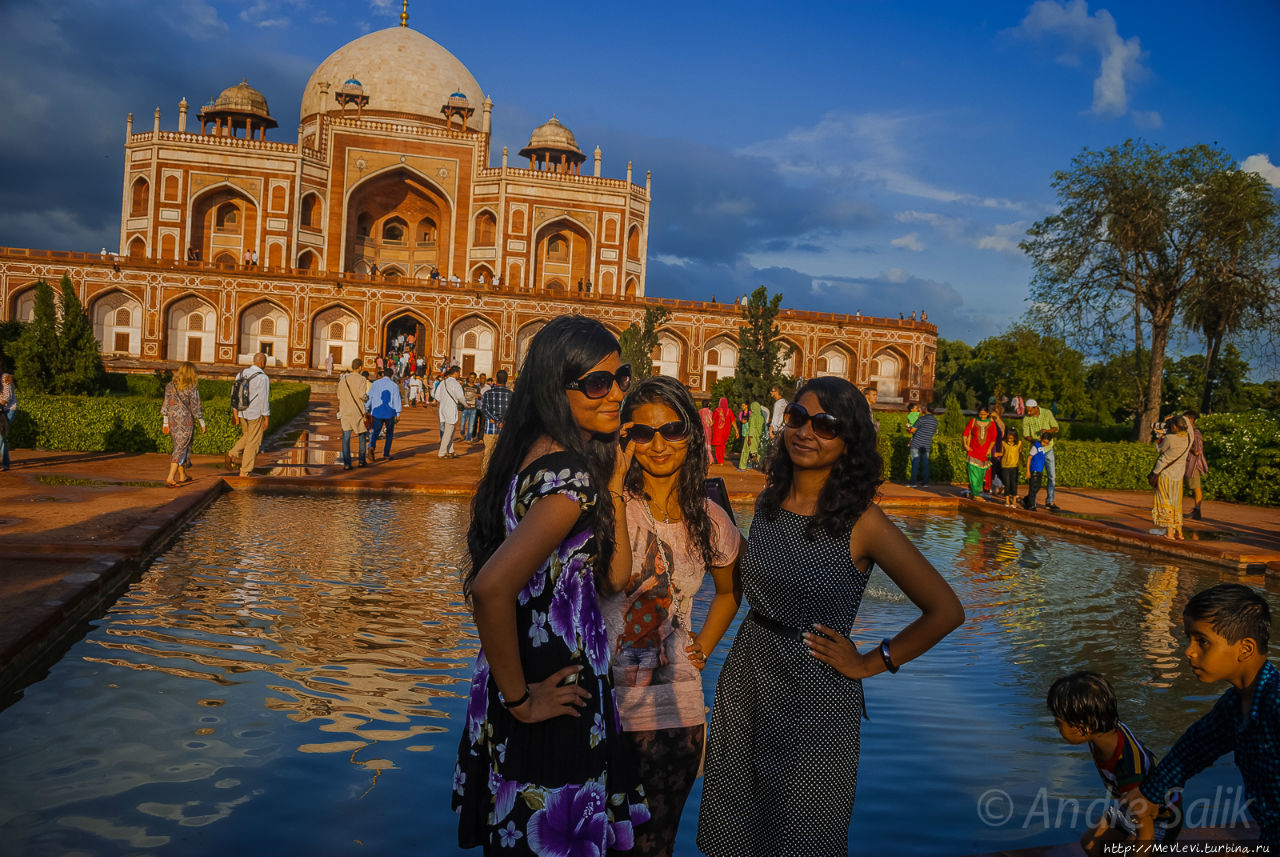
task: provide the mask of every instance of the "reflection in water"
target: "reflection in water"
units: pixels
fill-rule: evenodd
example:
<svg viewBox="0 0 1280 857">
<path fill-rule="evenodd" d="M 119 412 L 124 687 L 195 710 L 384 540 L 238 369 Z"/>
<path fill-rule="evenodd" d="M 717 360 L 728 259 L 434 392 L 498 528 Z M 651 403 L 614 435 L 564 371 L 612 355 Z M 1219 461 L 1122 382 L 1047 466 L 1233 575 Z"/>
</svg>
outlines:
<svg viewBox="0 0 1280 857">
<path fill-rule="evenodd" d="M 447 796 L 476 642 L 470 616 L 459 596 L 457 562 L 468 514 L 465 502 L 423 498 L 281 497 L 232 493 L 212 506 L 55 667 L 0 717 L 0 840 L 12 854 L 424 854 L 453 854 L 457 831 Z M 1012 823 L 998 830 L 980 825 L 973 803 L 986 789 L 1001 788 L 1025 808 L 1043 786 L 1064 797 L 1094 798 L 1099 788 L 1087 758 L 1060 743 L 1044 709 L 1044 689 L 1059 674 L 1086 667 L 1106 673 L 1116 685 L 1125 721 L 1154 748 L 1163 749 L 1219 692 L 1193 681 L 1180 654 L 1180 607 L 1191 593 L 1220 579 L 1214 571 L 1183 567 L 984 519 L 916 514 L 898 519 L 909 536 L 954 585 L 969 610 L 969 622 L 929 655 L 892 676 L 866 682 L 872 721 L 865 723 L 853 853 L 952 854 L 1073 839 L 1079 832 Z M 864 646 L 896 633 L 915 616 L 915 607 L 878 571 L 870 581 L 853 637 Z M 693 854 L 700 783 L 687 807 L 676 853 Z M 733 634 L 732 628 L 705 671 L 708 702 Z M 1222 766 L 1207 773 L 1206 787 L 1239 782 Z M 712 588 L 709 580 L 695 602 L 695 624 L 704 619 Z M 922 830 L 911 815 L 925 800 L 934 822 Z"/>
</svg>

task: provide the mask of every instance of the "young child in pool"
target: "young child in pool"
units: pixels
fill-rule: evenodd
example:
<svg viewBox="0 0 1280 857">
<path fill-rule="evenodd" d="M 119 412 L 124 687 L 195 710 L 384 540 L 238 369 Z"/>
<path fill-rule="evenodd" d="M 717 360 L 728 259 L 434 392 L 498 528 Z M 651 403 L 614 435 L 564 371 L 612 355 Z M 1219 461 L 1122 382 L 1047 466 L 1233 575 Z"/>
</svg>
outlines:
<svg viewBox="0 0 1280 857">
<path fill-rule="evenodd" d="M 1231 684 L 1211 710 L 1188 728 L 1142 784 L 1141 793 L 1146 799 L 1146 814 L 1153 815 L 1155 803 L 1228 752 L 1234 752 L 1234 760 L 1242 775 L 1250 814 L 1260 827 L 1259 845 L 1270 847 L 1270 853 L 1280 852 L 1280 671 L 1266 658 L 1271 620 L 1268 602 L 1254 590 L 1241 584 L 1221 583 L 1190 598 L 1182 614 L 1187 641 L 1186 654 L 1196 678 L 1206 684 L 1226 681 Z"/>
<path fill-rule="evenodd" d="M 1109 853 L 1105 847 L 1111 844 L 1141 842 L 1175 842 L 1182 825 L 1183 815 L 1177 795 L 1153 815 L 1144 814 L 1148 804 L 1138 790 L 1150 772 L 1155 758 L 1125 724 L 1119 721 L 1115 692 L 1104 677 L 1095 672 L 1081 671 L 1055 680 L 1048 693 L 1047 703 L 1061 737 L 1071 745 L 1088 744 L 1095 765 L 1110 795 L 1116 799 L 1096 825 L 1084 834 L 1079 843 L 1090 857 Z M 1136 798 L 1143 811 L 1131 806 Z"/>
</svg>

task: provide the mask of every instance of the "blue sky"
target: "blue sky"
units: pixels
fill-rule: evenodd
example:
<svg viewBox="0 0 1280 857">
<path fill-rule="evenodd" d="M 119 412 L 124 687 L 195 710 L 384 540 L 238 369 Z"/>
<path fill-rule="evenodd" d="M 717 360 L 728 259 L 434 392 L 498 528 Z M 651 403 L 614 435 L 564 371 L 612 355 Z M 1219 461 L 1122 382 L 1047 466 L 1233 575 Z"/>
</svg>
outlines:
<svg viewBox="0 0 1280 857">
<path fill-rule="evenodd" d="M 654 2 L 561 7 L 515 2 L 417 2 L 410 2 L 410 24 L 457 55 L 494 100 L 494 154 L 523 147 L 532 128 L 554 113 L 573 130 L 584 152 L 601 145 L 606 175 L 621 177 L 632 159 L 638 182 L 651 169 L 654 181 L 648 294 L 723 301 L 765 283 L 794 308 L 885 315 L 925 308 L 944 336 L 973 342 L 1001 331 L 1025 310 L 1031 268 L 1016 246 L 1027 226 L 1052 211 L 1051 175 L 1084 148 L 1099 149 L 1138 136 L 1170 148 L 1212 142 L 1280 187 L 1280 51 L 1280 4 L 1270 0 L 1209 6 L 1188 2 L 852 2 L 799 4 Z M 0 170 L 0 245 L 94 250 L 117 242 L 125 113 L 146 129 L 157 105 L 165 128 L 176 127 L 176 104 L 183 96 L 195 107 L 243 77 L 265 94 L 280 125 L 273 139 L 294 142 L 301 91 L 312 70 L 332 51 L 363 33 L 398 23 L 400 3 L 381 0 L 70 0 L 56 4 L 0 3 Z"/>
</svg>

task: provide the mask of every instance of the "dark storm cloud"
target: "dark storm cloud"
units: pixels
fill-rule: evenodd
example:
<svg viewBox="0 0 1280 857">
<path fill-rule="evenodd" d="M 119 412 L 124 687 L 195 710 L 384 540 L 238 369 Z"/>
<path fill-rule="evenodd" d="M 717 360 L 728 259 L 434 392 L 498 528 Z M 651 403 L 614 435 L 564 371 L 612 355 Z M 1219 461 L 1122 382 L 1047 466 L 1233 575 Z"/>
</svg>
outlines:
<svg viewBox="0 0 1280 857">
<path fill-rule="evenodd" d="M 188 129 L 199 128 L 195 116 L 203 103 L 243 78 L 263 92 L 280 126 L 275 139 L 294 140 L 301 90 L 315 63 L 227 38 L 228 30 L 212 8 L 199 0 L 157 4 L 135 0 L 70 4 L 4 4 L 0 9 L 0 95 L 9 114 L 0 126 L 0 159 L 5 173 L 0 185 L 0 245 L 95 251 L 118 243 L 126 113 L 134 112 L 135 131 L 151 130 L 155 106 L 162 107 L 161 129 L 176 130 L 178 101 L 185 96 L 190 105 Z"/>
</svg>

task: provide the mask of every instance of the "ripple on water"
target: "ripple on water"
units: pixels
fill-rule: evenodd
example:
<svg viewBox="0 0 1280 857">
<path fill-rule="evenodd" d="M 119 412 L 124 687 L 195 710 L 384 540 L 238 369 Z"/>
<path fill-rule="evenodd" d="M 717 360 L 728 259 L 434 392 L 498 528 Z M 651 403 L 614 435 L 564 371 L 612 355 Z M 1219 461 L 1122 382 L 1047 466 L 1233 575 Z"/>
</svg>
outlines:
<svg viewBox="0 0 1280 857">
<path fill-rule="evenodd" d="M 458 569 L 467 518 L 466 502 L 423 498 L 277 497 L 231 493 L 197 519 L 47 676 L 0 716 L 0 835 L 14 854 L 124 855 L 173 845 L 192 857 L 233 853 L 450 853 L 457 832 L 447 796 L 477 641 L 473 621 L 460 595 Z M 928 513 L 895 519 L 961 595 L 970 621 L 934 650 L 894 675 L 869 680 L 852 851 L 861 854 L 947 854 L 984 849 L 962 844 L 1065 842 L 1077 833 L 1018 824 L 996 831 L 979 824 L 974 802 L 986 789 L 1001 788 L 1023 807 L 1045 786 L 1064 796 L 1093 799 L 1099 788 L 1087 758 L 1060 743 L 1042 701 L 1053 677 L 1088 666 L 1112 677 L 1125 720 L 1154 747 L 1163 748 L 1215 699 L 1184 668 L 1178 615 L 1189 594 L 1219 579 L 1218 573 L 982 519 Z M 865 645 L 896 633 L 916 616 L 915 607 L 878 569 L 868 584 L 853 638 Z M 692 854 L 700 784 L 686 808 L 677 853 Z M 705 675 L 708 704 L 737 624 L 709 660 Z M 695 600 L 695 625 L 705 617 L 712 589 L 709 580 Z M 932 824 L 922 828 L 912 815 L 922 799 L 931 807 Z M 1205 775 L 1207 784 L 1239 782 L 1221 766 Z"/>
</svg>

